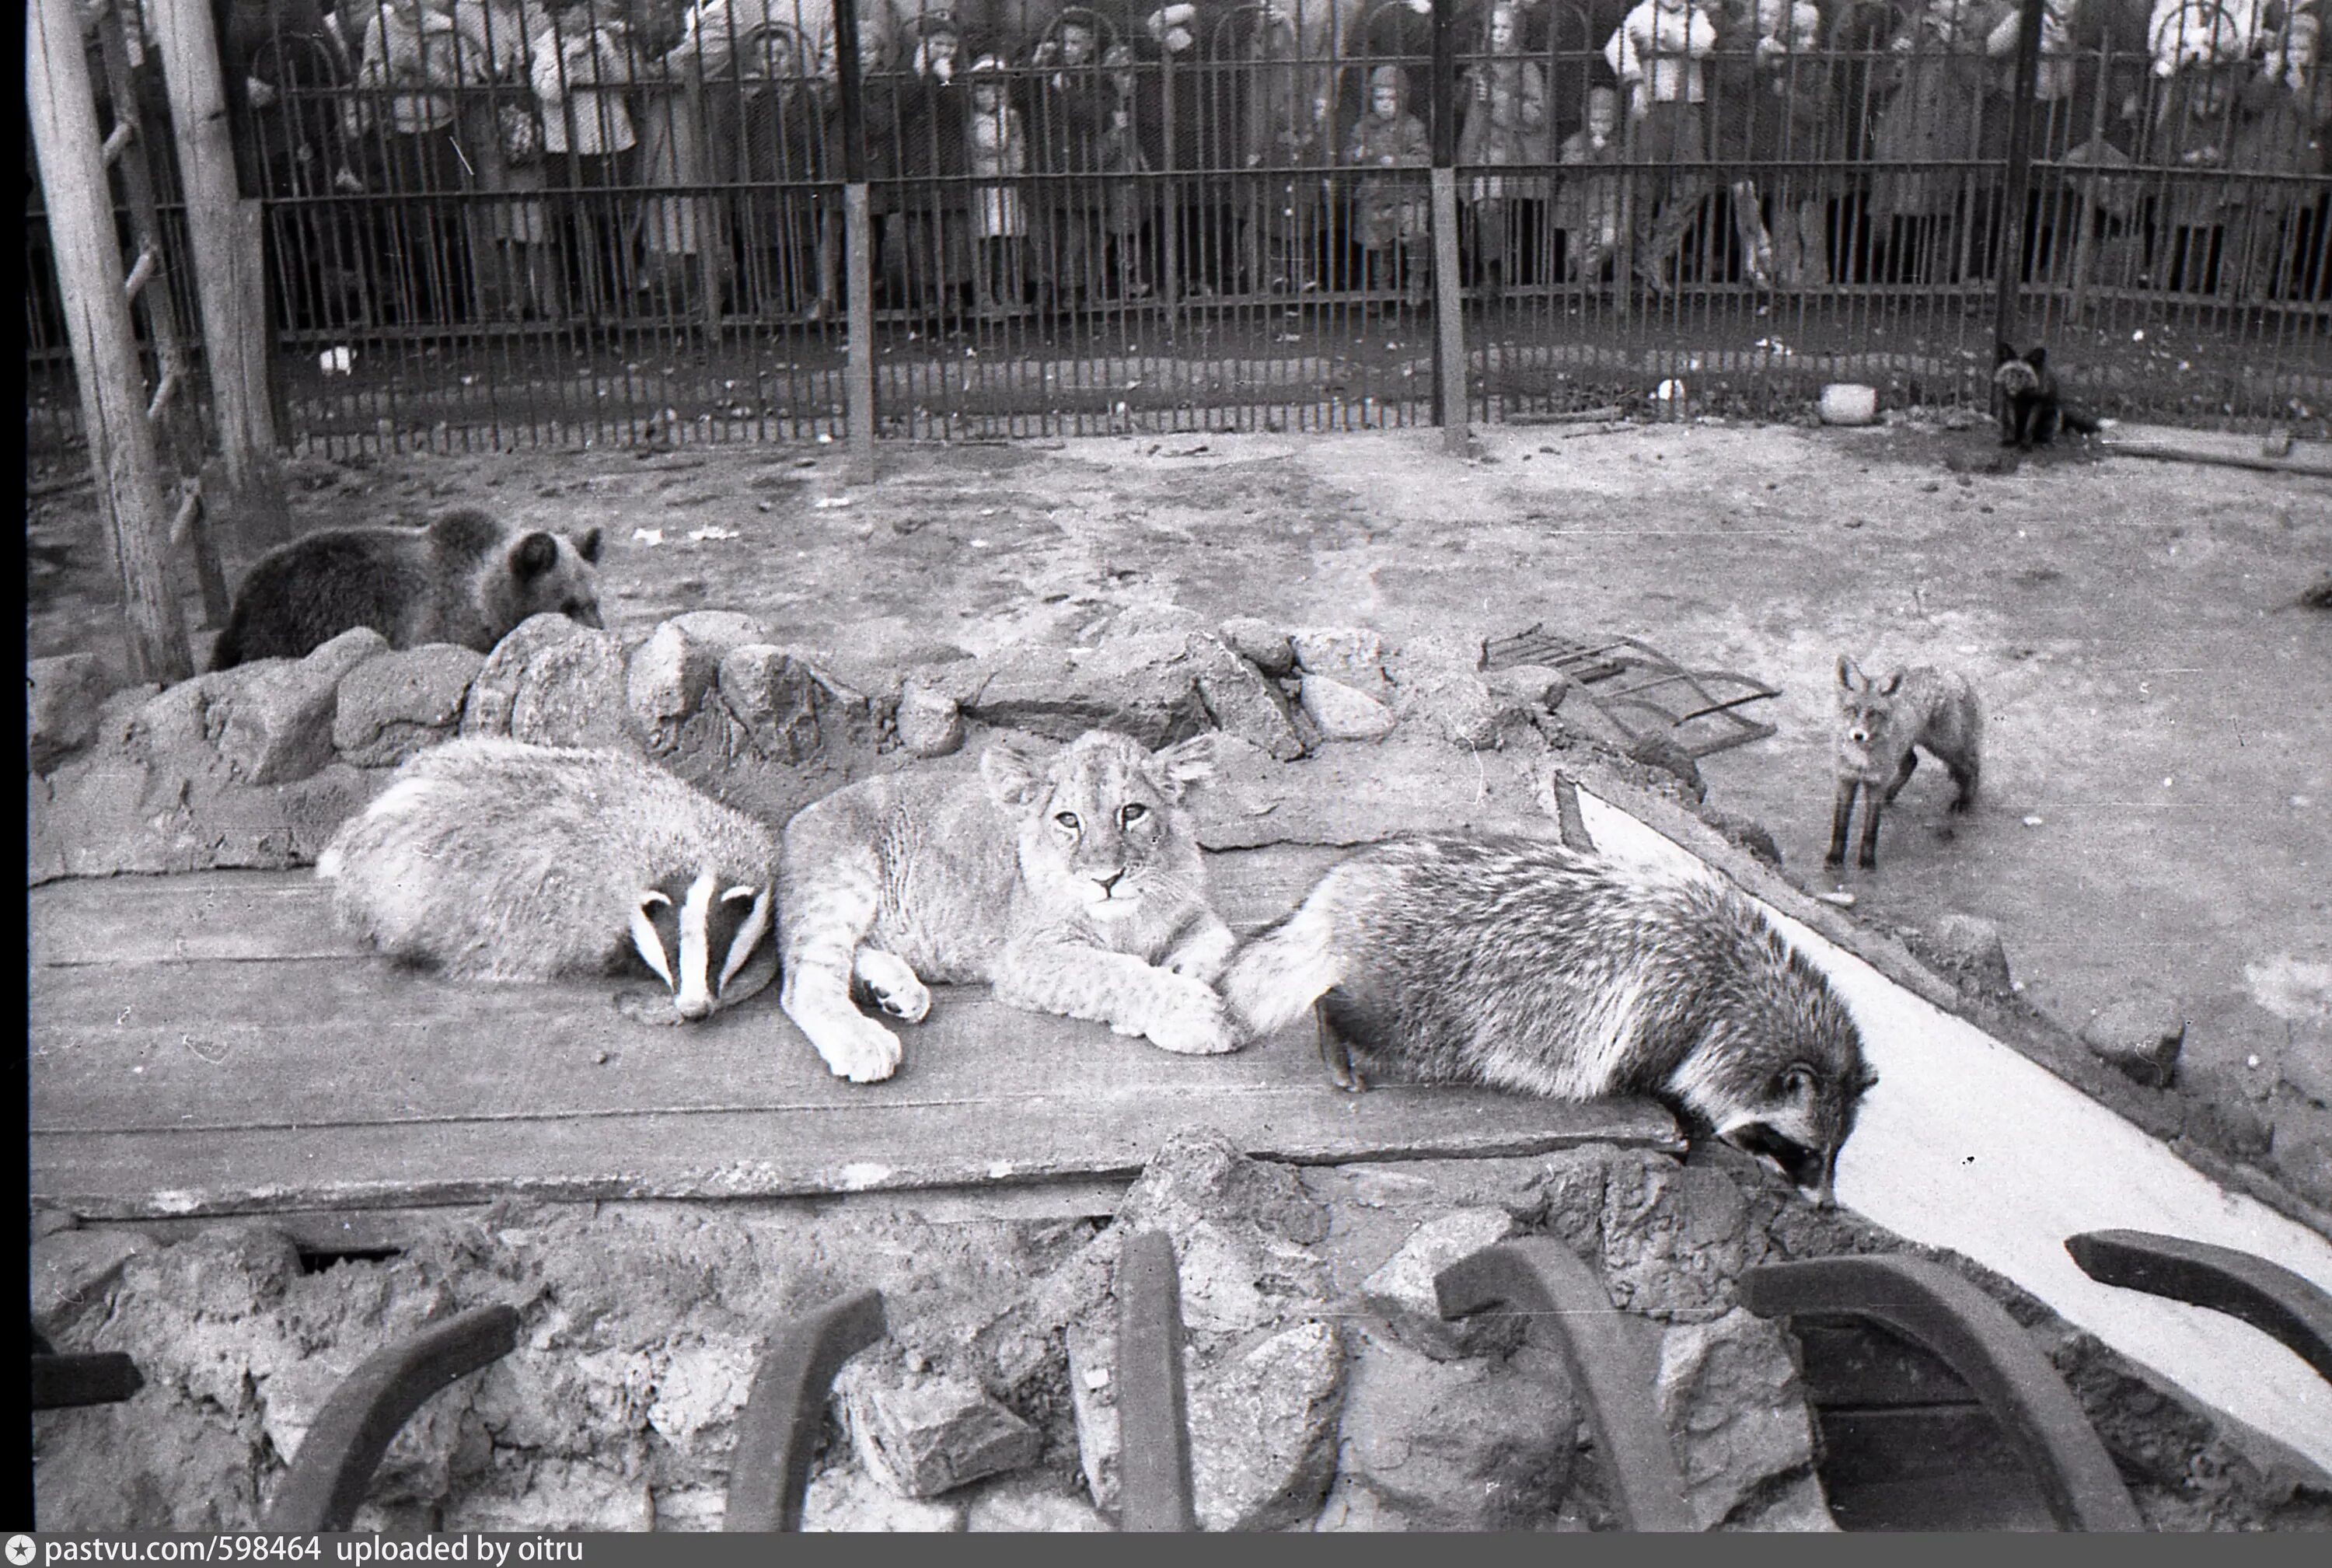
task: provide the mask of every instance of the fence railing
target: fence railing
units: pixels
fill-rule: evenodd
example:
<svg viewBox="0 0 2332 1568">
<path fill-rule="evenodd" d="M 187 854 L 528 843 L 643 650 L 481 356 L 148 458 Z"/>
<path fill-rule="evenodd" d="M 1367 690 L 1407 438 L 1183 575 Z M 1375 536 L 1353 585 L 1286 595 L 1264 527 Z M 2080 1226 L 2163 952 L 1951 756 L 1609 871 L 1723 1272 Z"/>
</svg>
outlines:
<svg viewBox="0 0 2332 1568">
<path fill-rule="evenodd" d="M 1467 8 L 1437 71 L 1429 14 L 1410 0 L 1073 6 L 869 0 L 853 49 L 838 47 L 828 0 L 342 0 L 335 14 L 233 5 L 222 40 L 245 195 L 264 201 L 283 429 L 324 447 L 835 434 L 845 420 L 846 316 L 866 312 L 878 428 L 912 435 L 1404 424 L 1432 413 L 1432 110 L 1452 109 L 1458 262 L 1474 418 L 1641 396 L 1661 381 L 1753 411 L 1798 404 L 1823 379 L 1874 380 L 1897 402 L 1981 402 L 2003 287 L 2026 338 L 2047 339 L 2104 408 L 2186 419 L 2323 422 L 2332 398 L 2332 70 L 2317 65 L 2305 1 L 2046 0 L 2029 81 L 2031 178 L 2019 213 L 2008 205 L 2020 14 L 2014 4 L 1602 1 Z M 844 81 L 860 106 L 870 298 L 848 297 Z M 27 313 L 36 408 L 64 339 L 33 214 Z"/>
</svg>

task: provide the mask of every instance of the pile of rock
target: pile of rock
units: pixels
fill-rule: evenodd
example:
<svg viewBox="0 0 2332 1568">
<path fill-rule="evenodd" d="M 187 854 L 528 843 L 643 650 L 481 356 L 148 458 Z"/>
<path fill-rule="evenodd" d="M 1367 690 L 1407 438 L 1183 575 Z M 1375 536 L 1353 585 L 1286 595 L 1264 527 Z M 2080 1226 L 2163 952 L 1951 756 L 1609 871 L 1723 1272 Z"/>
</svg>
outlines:
<svg viewBox="0 0 2332 1568">
<path fill-rule="evenodd" d="M 304 865 L 406 757 L 458 734 L 640 751 L 738 807 L 779 821 L 805 802 L 867 772 L 957 751 L 972 725 L 1068 741 L 1090 727 L 1116 727 L 1155 747 L 1213 728 L 1283 763 L 1333 741 L 1378 740 L 1404 724 L 1448 745 L 1495 749 L 1562 699 L 1563 677 L 1547 670 L 1479 671 L 1480 649 L 1428 638 L 1392 651 L 1366 628 L 1280 629 L 1249 619 L 1216 626 L 1172 606 L 1128 612 L 1075 645 L 1014 644 L 985 657 L 932 657 L 900 669 L 844 669 L 827 654 L 782 645 L 749 615 L 695 611 L 630 637 L 544 614 L 521 624 L 488 655 L 444 644 L 393 653 L 376 632 L 353 629 L 299 660 L 263 660 L 177 684 L 106 693 L 98 663 L 87 655 L 34 661 L 28 666 L 28 763 L 32 772 L 31 884 L 65 876 Z"/>
</svg>

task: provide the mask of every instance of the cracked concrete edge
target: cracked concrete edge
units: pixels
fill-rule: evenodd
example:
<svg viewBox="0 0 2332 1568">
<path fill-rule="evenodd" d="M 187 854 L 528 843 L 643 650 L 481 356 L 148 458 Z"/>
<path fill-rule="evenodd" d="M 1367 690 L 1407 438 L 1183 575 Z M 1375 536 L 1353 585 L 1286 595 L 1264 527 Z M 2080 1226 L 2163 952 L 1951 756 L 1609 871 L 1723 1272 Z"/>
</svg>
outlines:
<svg viewBox="0 0 2332 1568">
<path fill-rule="evenodd" d="M 1807 894 L 1681 806 L 1633 782 L 1578 744 L 1542 762 L 1677 843 L 1751 894 L 1870 965 L 1891 981 L 1973 1025 L 2162 1143 L 2189 1166 L 2216 1183 L 2242 1192 L 2292 1220 L 2332 1239 L 2332 1214 L 2294 1194 L 2263 1171 L 2219 1153 L 2184 1135 L 2182 1115 L 2165 1101 L 2174 1091 L 2146 1091 L 2099 1059 L 2064 1025 L 2028 1004 L 2009 1005 L 1960 988 L 1926 967 L 1899 940 L 1861 924 L 1842 911 Z"/>
</svg>

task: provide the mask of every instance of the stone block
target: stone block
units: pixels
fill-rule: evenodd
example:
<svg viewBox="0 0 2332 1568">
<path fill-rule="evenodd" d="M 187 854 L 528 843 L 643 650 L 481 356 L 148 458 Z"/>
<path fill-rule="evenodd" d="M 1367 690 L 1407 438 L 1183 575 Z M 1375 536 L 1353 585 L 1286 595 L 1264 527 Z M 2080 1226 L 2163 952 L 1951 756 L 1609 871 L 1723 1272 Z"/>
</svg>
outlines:
<svg viewBox="0 0 2332 1568">
<path fill-rule="evenodd" d="M 664 623 L 674 627 L 692 643 L 706 650 L 715 664 L 736 647 L 769 642 L 768 631 L 755 617 L 738 611 L 712 609 L 683 613 Z"/>
<path fill-rule="evenodd" d="M 895 1360 L 861 1360 L 847 1370 L 840 1392 L 845 1421 L 858 1461 L 869 1476 L 903 1497 L 932 1497 L 983 1477 L 1016 1470 L 1035 1462 L 1043 1444 L 1036 1429 L 986 1395 L 976 1382 L 957 1376 L 908 1373 Z"/>
<path fill-rule="evenodd" d="M 340 633 L 311 651 L 299 663 L 338 682 L 368 661 L 390 652 L 388 640 L 370 626 L 355 626 Z"/>
<path fill-rule="evenodd" d="M 1662 1155 L 1626 1151 L 1611 1157 L 1604 1187 L 1601 1234 L 1604 1279 L 1616 1305 L 1665 1321 L 1706 1320 L 1721 1315 L 1735 1305 L 1734 1281 L 1744 1267 L 1763 1260 L 1766 1247 L 1762 1236 L 1751 1234 L 1747 1202 L 1734 1181 L 1720 1169 L 1680 1166 Z"/>
<path fill-rule="evenodd" d="M 1534 709 L 1531 703 L 1499 696 L 1478 668 L 1480 647 L 1441 634 L 1420 634 L 1384 657 L 1384 669 L 1393 686 L 1395 712 L 1405 721 L 1423 720 L 1452 745 L 1478 750 L 1497 747 L 1507 726 L 1527 722 Z"/>
<path fill-rule="evenodd" d="M 1578 1453 L 1580 1413 L 1567 1394 L 1496 1360 L 1437 1361 L 1401 1345 L 1361 1336 L 1351 1361 L 1340 1423 L 1339 1478 L 1360 1484 L 1413 1528 L 1449 1531 L 1534 1529 L 1552 1522 L 1569 1489 Z"/>
<path fill-rule="evenodd" d="M 103 1229 L 68 1230 L 43 1237 L 33 1243 L 30 1256 L 32 1325 L 60 1349 L 68 1348 L 64 1342 L 75 1319 L 104 1296 L 120 1279 L 128 1261 L 150 1250 L 150 1244 L 139 1232 Z"/>
<path fill-rule="evenodd" d="M 943 693 L 911 680 L 903 690 L 894 722 L 901 745 L 914 757 L 933 758 L 951 754 L 961 748 L 965 733 L 958 702 Z"/>
<path fill-rule="evenodd" d="M 1197 637 L 1191 643 L 1199 662 L 1195 678 L 1199 696 L 1216 729 L 1255 745 L 1278 761 L 1293 760 L 1304 754 L 1305 744 L 1295 727 L 1287 697 L 1276 682 L 1264 676 L 1254 665 L 1210 638 Z"/>
<path fill-rule="evenodd" d="M 1519 664 L 1482 672 L 1481 678 L 1495 696 L 1534 711 L 1552 712 L 1560 707 L 1570 688 L 1568 679 L 1558 671 L 1544 665 Z"/>
<path fill-rule="evenodd" d="M 1441 1318 L 1434 1279 L 1441 1271 L 1463 1258 L 1519 1233 L 1514 1216 L 1504 1208 L 1472 1208 L 1444 1214 L 1418 1227 L 1392 1257 L 1362 1282 L 1360 1294 L 1366 1305 L 1383 1315 L 1400 1341 L 1435 1359 L 1447 1360 L 1478 1353 L 1486 1334 L 1515 1324 L 1511 1315 L 1487 1314 L 1453 1323 Z"/>
<path fill-rule="evenodd" d="M 1640 735 L 1630 743 L 1626 754 L 1630 759 L 1670 776 L 1695 803 L 1703 802 L 1707 789 L 1695 758 L 1669 734 L 1654 731 Z"/>
<path fill-rule="evenodd" d="M 333 744 L 343 759 L 359 768 L 394 767 L 424 749 L 453 737 L 458 729 L 470 685 L 485 663 L 484 655 L 458 645 L 436 644 L 384 655 L 362 664 L 340 682 L 333 726 Z"/>
<path fill-rule="evenodd" d="M 1296 667 L 1303 674 L 1326 676 L 1381 700 L 1391 695 L 1391 687 L 1385 673 L 1383 643 L 1376 631 L 1356 627 L 1316 627 L 1294 629 L 1288 636 Z"/>
<path fill-rule="evenodd" d="M 626 675 L 626 698 L 632 720 L 651 755 L 666 755 L 678 745 L 682 728 L 695 712 L 716 680 L 720 656 L 712 646 L 692 636 L 675 620 L 662 623 L 630 656 Z"/>
<path fill-rule="evenodd" d="M 300 661 L 264 660 L 196 678 L 207 693 L 206 725 L 213 747 L 234 779 L 251 786 L 286 783 L 309 777 L 332 760 L 338 685 L 344 672 L 337 659 L 316 662 L 333 644 Z"/>
<path fill-rule="evenodd" d="M 530 743 L 637 751 L 640 746 L 627 721 L 627 674 L 622 640 L 612 633 L 582 626 L 559 615 L 547 613 L 530 617 L 502 639 L 472 682 L 460 727 L 462 735 L 502 735 Z"/>
<path fill-rule="evenodd" d="M 1254 617 L 1235 617 L 1222 622 L 1218 629 L 1221 641 L 1233 652 L 1268 676 L 1284 676 L 1292 674 L 1296 666 L 1295 650 L 1285 630 L 1271 622 Z"/>
<path fill-rule="evenodd" d="M 1779 1478 L 1811 1469 L 1815 1456 L 1812 1422 L 1793 1357 L 1781 1326 L 1738 1307 L 1710 1322 L 1672 1324 L 1661 1339 L 1658 1386 L 1660 1405 L 1696 1515 L 1704 1529 L 1715 1527 Z"/>
<path fill-rule="evenodd" d="M 1332 741 L 1368 741 L 1381 738 L 1394 730 L 1398 722 L 1392 711 L 1378 699 L 1340 680 L 1307 673 L 1301 678 L 1300 704 L 1324 739 Z"/>
<path fill-rule="evenodd" d="M 2287 1106 L 2278 1114 L 2272 1128 L 2271 1162 L 2277 1175 L 2294 1193 L 2318 1208 L 2332 1213 L 2332 1113 L 2318 1107 Z"/>
<path fill-rule="evenodd" d="M 2081 1027 L 2079 1037 L 2090 1050 L 2139 1085 L 2153 1088 L 2166 1088 L 2172 1084 L 2187 1028 L 2186 1021 L 2174 1006 L 2155 999 L 2131 997 L 2114 1001 Z"/>
<path fill-rule="evenodd" d="M 1083 1498 L 1062 1492 L 1051 1481 L 1030 1474 L 1000 1477 L 976 1489 L 970 1496 L 965 1526 L 970 1533 L 1108 1533 L 1113 1528 L 1109 1520 Z"/>
<path fill-rule="evenodd" d="M 989 676 L 966 712 L 994 727 L 1021 730 L 1050 739 L 1067 741 L 1094 727 L 1119 730 L 1153 750 L 1209 728 L 1209 715 L 1199 692 L 1188 633 L 1169 631 L 1107 636 L 1091 648 L 1060 648 L 1018 644 L 985 660 Z"/>
<path fill-rule="evenodd" d="M 880 1484 L 853 1465 L 829 1468 L 812 1478 L 804 1496 L 801 1528 L 804 1532 L 903 1533 L 944 1533 L 962 1531 L 967 1513 L 962 1503 L 904 1497 Z"/>
<path fill-rule="evenodd" d="M 720 696 L 747 733 L 755 751 L 769 760 L 795 766 L 817 755 L 825 742 L 818 716 L 826 691 L 810 664 L 784 649 L 762 643 L 733 648 L 718 664 Z"/>
<path fill-rule="evenodd" d="M 1984 917 L 1950 912 L 1936 921 L 1932 938 L 1937 956 L 1946 964 L 1989 990 L 2004 993 L 2012 988 L 2012 977 L 1998 924 Z"/>
<path fill-rule="evenodd" d="M 25 667 L 28 766 L 35 772 L 45 773 L 64 757 L 88 744 L 98 733 L 100 703 L 108 694 L 109 681 L 103 666 L 95 655 L 83 653 L 27 661 Z"/>
</svg>

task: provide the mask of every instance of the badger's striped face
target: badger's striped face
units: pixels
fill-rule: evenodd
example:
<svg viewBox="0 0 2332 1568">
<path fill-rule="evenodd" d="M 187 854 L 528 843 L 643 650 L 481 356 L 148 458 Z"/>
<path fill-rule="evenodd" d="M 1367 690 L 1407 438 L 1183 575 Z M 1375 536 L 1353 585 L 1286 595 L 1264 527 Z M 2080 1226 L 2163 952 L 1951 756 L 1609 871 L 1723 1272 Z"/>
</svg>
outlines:
<svg viewBox="0 0 2332 1568">
<path fill-rule="evenodd" d="M 733 884 L 708 871 L 691 879 L 676 876 L 643 892 L 631 917 L 631 936 L 639 956 L 673 990 L 676 1009 L 684 1018 L 701 1019 L 718 1009 L 724 990 L 741 970 L 770 929 L 770 886 Z"/>
</svg>

